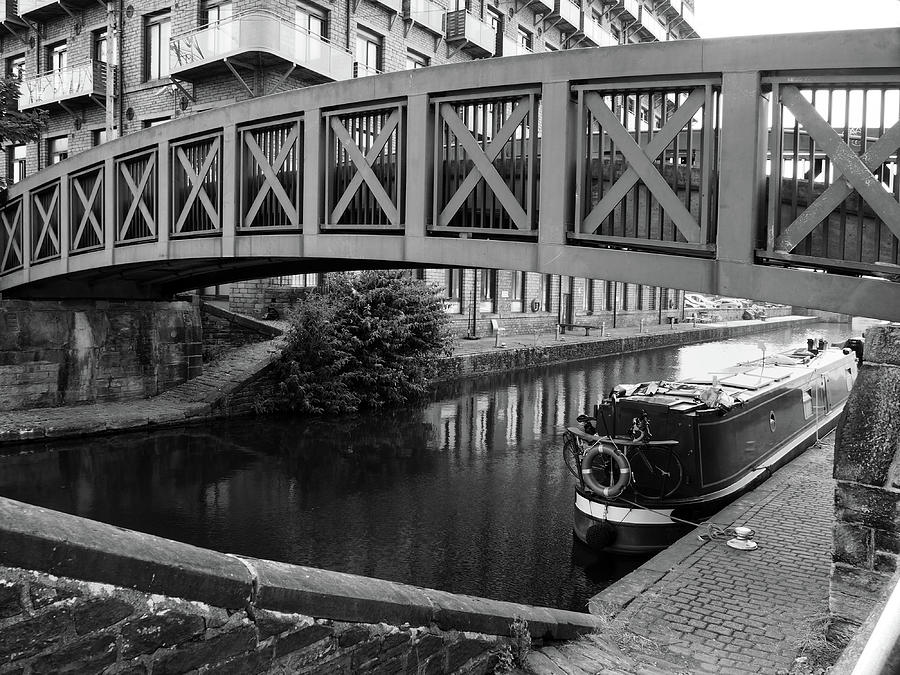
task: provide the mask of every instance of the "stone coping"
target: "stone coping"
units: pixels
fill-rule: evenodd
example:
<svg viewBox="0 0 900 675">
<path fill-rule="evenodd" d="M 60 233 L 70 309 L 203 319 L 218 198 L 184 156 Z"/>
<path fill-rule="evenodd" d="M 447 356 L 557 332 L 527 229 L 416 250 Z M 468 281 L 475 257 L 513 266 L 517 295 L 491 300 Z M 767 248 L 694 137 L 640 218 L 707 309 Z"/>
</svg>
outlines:
<svg viewBox="0 0 900 675">
<path fill-rule="evenodd" d="M 0 565 L 29 569 L 89 582 L 99 582 L 165 596 L 197 601 L 230 609 L 264 609 L 350 622 L 422 626 L 435 625 L 443 630 L 458 630 L 509 636 L 512 619 L 523 618 L 534 638 L 565 640 L 598 629 L 598 620 L 588 614 L 454 594 L 384 580 L 277 562 L 225 554 L 0 497 Z"/>
</svg>

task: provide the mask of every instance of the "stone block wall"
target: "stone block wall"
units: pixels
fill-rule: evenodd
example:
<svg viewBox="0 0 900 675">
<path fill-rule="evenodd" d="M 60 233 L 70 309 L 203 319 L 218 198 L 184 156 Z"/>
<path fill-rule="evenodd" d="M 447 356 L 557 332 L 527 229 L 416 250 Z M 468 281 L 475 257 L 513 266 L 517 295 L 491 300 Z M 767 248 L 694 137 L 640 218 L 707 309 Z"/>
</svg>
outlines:
<svg viewBox="0 0 900 675">
<path fill-rule="evenodd" d="M 599 628 L 599 622 L 589 614 L 469 597 L 377 579 L 254 558 L 232 556 L 46 509 L 0 497 L 0 673 L 188 673 L 248 673 L 271 672 L 306 674 L 409 673 L 492 673 L 500 652 L 527 631 L 534 640 L 567 640 Z"/>
<path fill-rule="evenodd" d="M 244 345 L 269 340 L 273 337 L 280 334 L 281 330 L 260 322 L 251 320 L 227 310 L 222 309 L 210 303 L 202 302 L 201 307 L 203 362 L 207 363 L 224 353 Z"/>
<path fill-rule="evenodd" d="M 502 640 L 494 636 L 433 628 L 333 621 L 294 613 L 244 609 L 233 611 L 203 603 L 148 594 L 108 584 L 90 583 L 14 568 L 0 566 L 0 672 L 60 673 L 71 672 L 185 673 L 204 666 L 208 672 L 229 673 L 286 672 L 304 674 L 391 672 L 492 673 Z"/>
<path fill-rule="evenodd" d="M 900 560 L 900 417 L 897 413 L 900 402 L 900 324 L 870 328 L 866 333 L 865 357 L 837 431 L 834 463 L 835 503 L 834 549 L 830 595 L 833 634 L 838 638 L 849 638 L 867 617 L 876 601 L 886 590 Z"/>
<path fill-rule="evenodd" d="M 34 407 L 133 399 L 157 394 L 202 373 L 201 350 L 202 334 L 198 306 L 187 302 L 36 301 L 0 300 L 0 409 L 10 410 Z"/>
</svg>

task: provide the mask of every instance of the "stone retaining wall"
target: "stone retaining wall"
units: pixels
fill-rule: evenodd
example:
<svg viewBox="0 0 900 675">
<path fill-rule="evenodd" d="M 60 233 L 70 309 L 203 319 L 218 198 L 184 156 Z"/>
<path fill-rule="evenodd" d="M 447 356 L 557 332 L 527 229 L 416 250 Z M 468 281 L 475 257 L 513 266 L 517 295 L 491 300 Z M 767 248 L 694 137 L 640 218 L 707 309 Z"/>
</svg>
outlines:
<svg viewBox="0 0 900 675">
<path fill-rule="evenodd" d="M 225 310 L 207 302 L 201 302 L 201 311 L 203 355 L 203 362 L 207 363 L 224 353 L 247 344 L 269 340 L 282 332 L 261 322 L 252 320 L 231 311 Z"/>
<path fill-rule="evenodd" d="M 188 302 L 28 301 L 4 300 L 0 302 L 0 410 L 134 399 L 154 395 L 171 388 L 201 373 L 201 325 L 197 306 Z"/>
<path fill-rule="evenodd" d="M 436 381 L 441 381 L 556 363 L 628 353 L 650 349 L 725 339 L 742 335 L 764 332 L 779 327 L 816 321 L 811 317 L 797 317 L 776 322 L 749 321 L 736 325 L 707 327 L 688 330 L 675 330 L 575 342 L 563 342 L 549 346 L 527 347 L 512 349 L 496 349 L 492 351 L 452 356 L 443 360 Z"/>
<path fill-rule="evenodd" d="M 831 632 L 838 639 L 846 639 L 854 633 L 870 612 L 874 603 L 886 592 L 892 575 L 900 569 L 900 428 L 900 324 L 870 328 L 866 333 L 865 357 L 837 431 L 834 468 L 836 483 L 834 545 L 830 600 L 832 619 Z"/>
<path fill-rule="evenodd" d="M 0 498 L 0 673 L 51 672 L 183 673 L 203 667 L 205 672 L 228 673 L 282 672 L 299 673 L 491 673 L 503 647 L 521 636 L 513 626 L 520 618 L 534 640 L 565 640 L 598 628 L 597 620 L 586 614 L 457 595 L 381 580 L 258 559 L 231 556 L 6 499 Z"/>
</svg>

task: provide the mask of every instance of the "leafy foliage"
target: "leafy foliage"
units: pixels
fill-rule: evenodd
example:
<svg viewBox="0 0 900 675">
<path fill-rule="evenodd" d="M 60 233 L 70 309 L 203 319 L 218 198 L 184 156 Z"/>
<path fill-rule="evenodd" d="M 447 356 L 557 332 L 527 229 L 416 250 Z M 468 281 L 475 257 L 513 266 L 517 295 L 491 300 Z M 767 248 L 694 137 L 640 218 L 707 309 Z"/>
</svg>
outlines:
<svg viewBox="0 0 900 675">
<path fill-rule="evenodd" d="M 17 110 L 19 91 L 19 79 L 8 76 L 0 80 L 0 142 L 9 142 L 20 144 L 37 138 L 39 134 L 46 129 L 48 118 L 47 112 L 43 110 L 21 111 Z"/>
<path fill-rule="evenodd" d="M 284 409 L 316 415 L 348 413 L 402 406 L 422 397 L 440 356 L 450 352 L 450 336 L 448 322 L 436 287 L 394 271 L 369 271 L 356 274 L 331 275 L 325 287 L 310 294 L 293 312 L 287 344 L 280 366 L 278 390 L 266 408 Z"/>
<path fill-rule="evenodd" d="M 18 111 L 19 81 L 16 77 L 8 76 L 0 79 L 0 143 L 10 142 L 20 144 L 36 139 L 47 128 L 48 120 L 48 114 L 45 110 Z M 6 180 L 0 180 L 0 189 L 6 189 Z M 4 197 L 0 196 L 0 202 L 5 201 Z"/>
</svg>

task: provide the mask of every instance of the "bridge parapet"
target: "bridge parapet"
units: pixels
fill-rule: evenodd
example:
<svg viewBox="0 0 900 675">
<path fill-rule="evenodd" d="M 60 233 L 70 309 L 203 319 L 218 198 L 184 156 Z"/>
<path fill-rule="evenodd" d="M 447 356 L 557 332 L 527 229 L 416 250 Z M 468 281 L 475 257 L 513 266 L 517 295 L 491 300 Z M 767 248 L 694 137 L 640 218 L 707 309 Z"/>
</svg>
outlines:
<svg viewBox="0 0 900 675">
<path fill-rule="evenodd" d="M 0 216 L 0 291 L 23 295 L 100 294 L 158 295 L 207 283 L 274 273 L 370 266 L 480 266 L 594 277 L 748 297 L 900 319 L 900 297 L 893 282 L 803 274 L 792 267 L 886 278 L 899 273 L 900 183 L 897 179 L 900 97 L 900 29 L 672 42 L 532 55 L 402 72 L 296 90 L 198 114 L 113 141 L 43 170 L 12 188 Z"/>
</svg>

